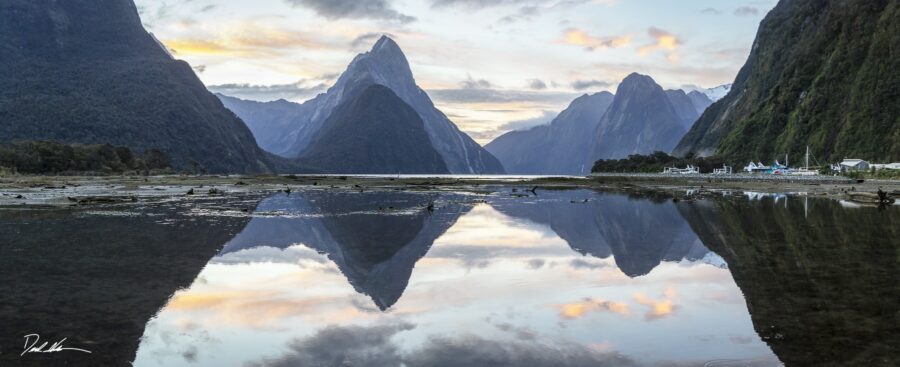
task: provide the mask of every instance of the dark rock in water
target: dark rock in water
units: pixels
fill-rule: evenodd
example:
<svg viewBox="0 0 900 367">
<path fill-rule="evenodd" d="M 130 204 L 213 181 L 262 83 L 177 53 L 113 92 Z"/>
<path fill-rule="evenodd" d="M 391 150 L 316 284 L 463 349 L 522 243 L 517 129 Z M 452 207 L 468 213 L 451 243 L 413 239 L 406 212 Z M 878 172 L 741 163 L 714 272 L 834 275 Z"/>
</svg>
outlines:
<svg viewBox="0 0 900 367">
<path fill-rule="evenodd" d="M 111 144 L 141 151 L 160 149 L 168 155 L 177 169 L 195 167 L 211 172 L 257 173 L 273 171 L 273 160 L 257 146 L 249 129 L 214 96 L 209 93 L 188 64 L 174 59 L 143 27 L 134 3 L 130 0 L 4 0 L 0 5 L 0 70 L 16 72 L 0 72 L 0 142 L 38 140 L 91 144 Z"/>
<path fill-rule="evenodd" d="M 900 45 L 900 8 L 896 1 L 880 0 L 862 1 L 782 0 L 762 21 L 750 55 L 726 97 L 710 106 L 673 152 L 680 157 L 692 154 L 701 156 L 718 155 L 740 163 L 783 156 L 786 152 L 798 157 L 805 153 L 807 145 L 821 163 L 849 157 L 860 157 L 875 160 L 891 161 L 900 157 L 900 106 L 897 88 L 900 83 L 900 60 L 895 52 Z"/>
</svg>

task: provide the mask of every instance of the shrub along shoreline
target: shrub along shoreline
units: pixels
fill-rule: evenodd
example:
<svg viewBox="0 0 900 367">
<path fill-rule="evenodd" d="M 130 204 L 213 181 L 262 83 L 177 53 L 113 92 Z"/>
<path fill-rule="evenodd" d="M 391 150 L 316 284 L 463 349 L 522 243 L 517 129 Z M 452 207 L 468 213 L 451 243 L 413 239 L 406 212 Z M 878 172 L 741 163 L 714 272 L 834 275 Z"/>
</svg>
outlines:
<svg viewBox="0 0 900 367">
<path fill-rule="evenodd" d="M 0 175 L 28 174 L 33 175 L 105 175 L 132 172 L 145 174 L 156 173 L 172 173 L 170 158 L 160 150 L 153 149 L 142 152 L 134 152 L 130 148 L 105 144 L 91 145 L 69 144 L 47 141 L 21 141 L 12 143 L 0 144 Z"/>
</svg>

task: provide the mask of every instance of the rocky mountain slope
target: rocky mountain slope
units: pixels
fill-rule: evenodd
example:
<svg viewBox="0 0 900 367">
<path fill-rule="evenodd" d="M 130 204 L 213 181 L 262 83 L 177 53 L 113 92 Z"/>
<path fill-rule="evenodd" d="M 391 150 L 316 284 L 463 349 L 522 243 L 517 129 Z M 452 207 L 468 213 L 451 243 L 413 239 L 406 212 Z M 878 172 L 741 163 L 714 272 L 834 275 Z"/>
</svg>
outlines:
<svg viewBox="0 0 900 367">
<path fill-rule="evenodd" d="M 670 152 L 699 116 L 713 102 L 704 94 L 694 91 L 689 94 L 682 90 L 664 90 L 649 77 L 633 73 L 621 83 L 616 95 L 606 92 L 579 97 L 550 124 L 523 131 L 513 131 L 499 137 L 486 146 L 487 150 L 499 158 L 508 172 L 518 174 L 551 174 L 584 175 L 589 174 L 594 162 L 599 159 L 624 158 L 631 154 L 647 154 L 656 151 Z"/>
<path fill-rule="evenodd" d="M 614 100 L 601 119 L 594 136 L 592 152 L 593 159 L 620 159 L 632 154 L 647 154 L 657 151 L 670 152 L 689 129 L 697 115 L 696 108 L 683 91 L 666 92 L 649 76 L 633 73 L 624 79 L 619 86 Z"/>
<path fill-rule="evenodd" d="M 292 122 L 302 117 L 303 110 L 299 104 L 285 100 L 280 100 L 268 102 L 245 100 L 216 93 L 217 97 L 221 100 L 224 106 L 242 118 L 253 134 L 259 146 L 266 151 L 279 154 L 278 149 L 291 143 L 293 136 L 284 132 L 291 130 Z"/>
<path fill-rule="evenodd" d="M 515 131 L 502 135 L 484 147 L 499 159 L 509 173 L 524 174 L 572 174 L 587 175 L 593 163 L 588 147 L 592 146 L 592 137 L 602 116 L 612 102 L 614 96 L 607 91 L 591 95 L 585 95 L 576 99 L 548 125 L 539 126 L 523 131 Z"/>
<path fill-rule="evenodd" d="M 900 158 L 900 77 L 900 65 L 900 2 L 887 0 L 852 1 L 782 0 L 763 20 L 750 55 L 727 96 L 708 109 L 675 150 L 676 155 L 719 155 L 736 161 L 765 160 L 788 153 L 799 156 L 809 147 L 820 160 L 833 161 L 848 157 L 887 161 Z"/>
<path fill-rule="evenodd" d="M 326 120 L 322 129 L 301 158 L 308 166 L 317 168 L 322 171 L 346 174 L 368 174 L 391 173 L 416 174 L 450 174 L 441 156 L 430 143 L 423 121 L 415 111 L 400 99 L 388 88 L 381 85 L 373 84 L 358 92 L 358 95 L 349 98 Z"/>
<path fill-rule="evenodd" d="M 303 157 L 307 150 L 315 141 L 317 135 L 324 127 L 325 123 L 338 107 L 343 105 L 347 98 L 360 95 L 356 92 L 374 84 L 385 86 L 414 110 L 424 122 L 424 127 L 431 144 L 439 153 L 450 172 L 456 174 L 487 174 L 504 172 L 499 161 L 458 128 L 441 112 L 434 105 L 428 96 L 416 83 L 405 55 L 396 43 L 388 37 L 382 37 L 369 52 L 358 55 L 328 91 L 296 107 L 292 113 L 297 118 L 286 118 L 270 119 L 288 125 L 277 129 L 285 138 L 281 141 L 271 142 L 266 138 L 261 139 L 271 152 L 288 157 Z M 266 124 L 249 112 L 236 111 L 248 120 L 250 126 Z M 390 144 L 403 144 L 408 143 L 393 139 Z M 266 130 L 270 127 L 254 127 L 256 131 Z"/>
<path fill-rule="evenodd" d="M 110 144 L 129 147 L 138 151 L 159 149 L 168 154 L 177 168 L 195 168 L 220 173 L 258 173 L 272 171 L 270 156 L 257 146 L 250 131 L 238 117 L 228 110 L 204 86 L 187 63 L 173 59 L 144 28 L 132 0 L 7 0 L 0 3 L 0 141 L 47 140 L 69 143 Z"/>
</svg>

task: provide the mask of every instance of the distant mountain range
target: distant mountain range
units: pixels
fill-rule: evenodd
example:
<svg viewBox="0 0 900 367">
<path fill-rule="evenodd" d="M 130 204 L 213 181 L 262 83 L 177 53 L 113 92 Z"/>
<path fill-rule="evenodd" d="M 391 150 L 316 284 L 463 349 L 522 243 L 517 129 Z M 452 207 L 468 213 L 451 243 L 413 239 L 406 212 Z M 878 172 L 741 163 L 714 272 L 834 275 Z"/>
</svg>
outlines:
<svg viewBox="0 0 900 367">
<path fill-rule="evenodd" d="M 389 155 L 356 155 L 361 161 L 353 163 L 362 167 L 378 167 L 377 173 L 421 173 L 421 166 L 411 167 L 399 162 L 388 160 L 388 156 L 398 156 L 406 153 L 404 145 L 421 143 L 408 141 L 394 135 L 359 128 L 371 122 L 367 114 L 347 113 L 344 109 L 360 107 L 353 99 L 361 96 L 372 97 L 374 93 L 359 93 L 373 85 L 386 86 L 377 90 L 380 95 L 390 91 L 395 98 L 387 97 L 382 101 L 394 104 L 401 102 L 407 107 L 393 106 L 387 108 L 397 112 L 411 107 L 423 124 L 406 121 L 400 123 L 407 127 L 422 130 L 432 149 L 438 152 L 446 169 L 427 173 L 494 174 L 505 172 L 497 159 L 454 125 L 445 115 L 436 108 L 426 93 L 417 86 L 406 58 L 399 46 L 390 38 L 382 37 L 369 52 L 357 56 L 328 91 L 302 104 L 290 104 L 284 101 L 265 103 L 249 102 L 221 96 L 224 103 L 243 118 L 254 132 L 263 148 L 278 155 L 310 161 L 307 157 L 321 157 L 315 143 L 325 131 L 332 136 L 345 136 L 344 143 L 357 142 L 376 134 L 382 139 L 373 139 L 371 147 Z M 325 171 L 338 171 L 342 166 L 330 165 L 341 161 L 320 162 L 317 167 Z M 338 142 L 330 142 L 332 151 L 360 149 L 359 147 L 342 145 Z M 385 123 L 394 117 L 384 114 Z M 419 131 L 406 137 L 422 136 Z"/>
<path fill-rule="evenodd" d="M 507 133 L 483 148 L 446 117 L 416 83 L 405 55 L 393 40 L 382 36 L 370 51 L 357 56 L 328 91 L 302 104 L 285 101 L 253 102 L 209 93 L 187 63 L 173 59 L 164 46 L 143 28 L 133 0 L 7 1 L 0 2 L 0 142 L 36 140 L 126 146 L 138 152 L 158 149 L 170 155 L 174 168 L 223 173 L 322 172 L 340 173 L 587 174 L 594 161 L 662 151 L 681 156 L 720 156 L 732 162 L 765 160 L 786 154 L 800 155 L 809 146 L 816 157 L 829 161 L 845 157 L 885 160 L 900 158 L 900 106 L 898 96 L 900 59 L 888 51 L 900 46 L 900 7 L 891 1 L 850 2 L 782 1 L 765 17 L 748 60 L 733 84 L 708 89 L 664 90 L 650 77 L 634 73 L 623 80 L 615 95 L 606 92 L 578 97 L 548 125 Z"/>
<path fill-rule="evenodd" d="M 900 58 L 896 52 L 900 47 L 900 3 L 886 0 L 856 1 L 782 0 L 762 21 L 750 55 L 727 96 L 709 108 L 674 151 L 676 155 L 720 156 L 738 162 L 774 159 L 788 153 L 799 157 L 808 147 L 823 163 L 848 157 L 887 161 L 900 158 L 900 72 Z"/>
<path fill-rule="evenodd" d="M 522 174 L 585 174 L 589 172 L 593 163 L 588 149 L 592 144 L 594 134 L 604 113 L 613 102 L 614 96 L 607 91 L 591 95 L 583 95 L 575 100 L 548 125 L 539 126 L 523 131 L 515 131 L 502 135 L 484 147 L 499 159 L 509 173 Z"/>
<path fill-rule="evenodd" d="M 713 102 L 720 100 L 726 96 L 730 91 L 732 87 L 732 84 L 726 84 L 711 88 L 706 89 L 700 88 L 694 88 L 684 89 L 690 95 L 694 93 L 701 94 L 703 95 Z"/>
<path fill-rule="evenodd" d="M 5 0 L 0 3 L 0 142 L 27 140 L 44 140 L 68 143 L 111 144 L 142 151 L 157 148 L 168 154 L 176 168 L 195 168 L 218 173 L 263 173 L 289 167 L 288 163 L 266 153 L 256 145 L 252 133 L 242 122 L 205 88 L 187 63 L 173 59 L 143 27 L 134 3 L 129 0 Z"/>
<path fill-rule="evenodd" d="M 579 97 L 549 125 L 536 127 L 526 131 L 514 131 L 499 137 L 486 146 L 487 150 L 499 158 L 509 173 L 524 174 L 562 174 L 581 175 L 588 174 L 594 162 L 599 159 L 624 158 L 631 154 L 647 154 L 656 151 L 670 152 L 704 110 L 712 103 L 705 93 L 694 91 L 687 93 L 682 90 L 663 90 L 652 78 L 634 73 L 625 78 L 619 86 L 615 96 L 607 92 Z"/>
</svg>

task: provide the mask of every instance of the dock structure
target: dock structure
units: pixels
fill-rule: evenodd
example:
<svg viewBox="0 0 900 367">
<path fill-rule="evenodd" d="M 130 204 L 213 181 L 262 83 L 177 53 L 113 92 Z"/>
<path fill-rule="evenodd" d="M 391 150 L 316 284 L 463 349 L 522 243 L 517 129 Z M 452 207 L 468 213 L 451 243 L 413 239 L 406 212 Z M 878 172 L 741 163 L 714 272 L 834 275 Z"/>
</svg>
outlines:
<svg viewBox="0 0 900 367">
<path fill-rule="evenodd" d="M 718 169 L 714 169 L 713 173 L 711 174 L 716 175 L 732 175 L 733 173 L 733 168 L 729 166 L 725 165 L 723 165 L 723 167 Z"/>
<path fill-rule="evenodd" d="M 668 167 L 661 173 L 667 175 L 682 175 L 699 174 L 699 168 L 691 165 L 689 165 L 683 169 L 675 167 Z"/>
</svg>

